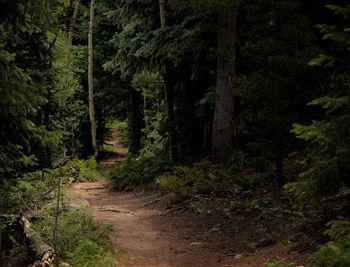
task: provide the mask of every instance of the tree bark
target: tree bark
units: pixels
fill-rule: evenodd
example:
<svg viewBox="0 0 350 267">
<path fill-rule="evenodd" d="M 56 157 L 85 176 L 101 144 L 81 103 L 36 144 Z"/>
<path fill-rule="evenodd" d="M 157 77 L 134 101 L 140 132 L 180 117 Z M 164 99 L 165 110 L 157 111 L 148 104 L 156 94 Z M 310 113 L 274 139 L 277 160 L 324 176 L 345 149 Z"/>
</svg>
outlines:
<svg viewBox="0 0 350 267">
<path fill-rule="evenodd" d="M 99 152 L 97 144 L 96 131 L 95 111 L 94 106 L 93 82 L 93 32 L 94 18 L 95 0 L 91 0 L 90 7 L 90 19 L 89 23 L 88 42 L 88 74 L 89 108 L 89 112 L 91 128 L 92 148 L 93 146 L 94 156 L 97 157 L 99 153 Z"/>
<path fill-rule="evenodd" d="M 141 147 L 141 138 L 142 134 L 141 130 L 142 126 L 142 116 L 141 109 L 142 99 L 141 92 L 134 90 L 136 89 L 130 88 L 129 91 L 130 106 L 129 107 L 129 119 L 128 117 L 129 125 L 129 138 L 130 142 L 129 147 L 129 153 L 134 155 L 138 155 Z"/>
<path fill-rule="evenodd" d="M 174 107 L 174 91 L 175 83 L 173 77 L 173 72 L 170 67 L 169 63 L 165 62 L 163 70 L 163 77 L 165 85 L 164 86 L 164 93 L 166 108 L 167 121 L 168 121 L 167 125 L 169 150 L 168 151 L 168 159 L 172 162 L 177 160 L 177 153 L 176 130 L 176 125 Z M 165 0 L 159 0 L 159 6 L 160 16 L 161 28 L 167 27 L 167 21 L 165 5 Z"/>
<path fill-rule="evenodd" d="M 173 74 L 169 65 L 165 64 L 163 77 L 165 85 L 164 86 L 164 94 L 166 105 L 167 122 L 169 150 L 169 161 L 173 162 L 177 160 L 177 152 L 176 129 L 176 124 L 174 106 L 174 91 L 175 83 L 173 80 L 172 76 Z"/>
<path fill-rule="evenodd" d="M 165 5 L 165 0 L 159 0 L 159 6 L 160 16 L 161 28 L 166 27 L 167 25 L 167 21 Z"/>
<path fill-rule="evenodd" d="M 53 267 L 58 265 L 58 261 L 57 256 L 54 249 L 39 239 L 37 237 L 34 230 L 32 228 L 30 223 L 26 217 L 22 216 L 21 215 L 20 221 L 19 219 L 21 225 L 22 225 L 25 236 L 29 243 L 31 248 L 36 254 L 36 258 L 39 259 L 32 265 L 35 266 L 44 266 Z"/>
<path fill-rule="evenodd" d="M 68 49 L 65 61 L 65 65 L 66 67 L 70 66 L 71 63 L 72 47 L 74 35 L 74 29 L 78 15 L 80 6 L 80 0 L 77 0 L 75 6 L 74 10 L 70 23 L 69 31 L 68 36 Z"/>
<path fill-rule="evenodd" d="M 77 0 L 75 5 L 73 14 L 71 19 L 70 22 L 68 37 L 68 48 L 64 64 L 67 69 L 70 65 L 72 60 L 72 53 L 74 33 L 74 29 L 78 15 L 80 6 L 80 0 Z M 63 95 L 61 101 L 61 106 L 64 110 L 65 109 L 67 104 L 66 105 L 67 99 L 65 90 L 69 87 L 69 82 L 67 77 L 64 81 L 63 88 Z"/>
<path fill-rule="evenodd" d="M 277 181 L 280 188 L 284 186 L 287 183 L 286 178 L 284 174 L 284 161 L 283 144 L 284 146 L 283 137 L 283 126 L 282 117 L 280 114 L 275 126 L 275 138 L 274 143 L 275 149 L 274 154 L 275 152 L 275 164 Z"/>
<path fill-rule="evenodd" d="M 217 51 L 217 75 L 216 88 L 215 107 L 213 127 L 212 138 L 212 160 L 217 163 L 224 163 L 228 161 L 232 154 L 234 145 L 234 125 L 233 121 L 234 117 L 234 89 L 235 69 L 237 26 L 237 9 L 230 11 L 223 11 L 219 13 L 218 20 Z"/>
</svg>

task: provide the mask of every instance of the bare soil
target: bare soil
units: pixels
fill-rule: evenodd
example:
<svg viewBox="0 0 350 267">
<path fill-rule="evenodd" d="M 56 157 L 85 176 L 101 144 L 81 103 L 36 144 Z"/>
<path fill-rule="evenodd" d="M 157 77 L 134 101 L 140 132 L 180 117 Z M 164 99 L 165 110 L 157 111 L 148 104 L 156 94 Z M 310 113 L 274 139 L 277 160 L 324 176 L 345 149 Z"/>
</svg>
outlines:
<svg viewBox="0 0 350 267">
<path fill-rule="evenodd" d="M 248 249 L 249 242 L 249 235 L 244 227 L 250 223 L 241 217 L 233 217 L 229 218 L 215 212 L 215 207 L 219 208 L 223 204 L 222 199 L 211 199 L 211 212 L 196 212 L 175 195 L 153 188 L 136 192 L 115 192 L 110 190 L 105 180 L 89 183 L 76 183 L 71 186 L 70 191 L 89 203 L 89 207 L 95 220 L 102 224 L 114 224 L 114 230 L 111 237 L 113 244 L 120 253 L 119 261 L 114 266 L 137 267 L 184 267 L 189 266 L 193 267 L 256 266 L 265 266 L 267 262 L 274 259 L 283 258 L 297 266 L 302 266 L 308 255 L 295 252 L 289 252 L 287 248 L 278 242 L 268 246 Z M 108 165 L 114 164 L 126 155 L 126 150 L 115 143 L 117 154 L 112 158 L 107 159 L 103 164 Z"/>
</svg>

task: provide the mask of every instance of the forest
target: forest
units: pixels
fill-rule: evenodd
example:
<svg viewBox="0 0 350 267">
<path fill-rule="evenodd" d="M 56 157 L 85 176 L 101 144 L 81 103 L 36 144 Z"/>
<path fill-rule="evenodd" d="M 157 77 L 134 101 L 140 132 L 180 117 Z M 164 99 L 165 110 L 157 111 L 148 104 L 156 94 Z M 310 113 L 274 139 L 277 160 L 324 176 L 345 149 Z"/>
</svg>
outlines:
<svg viewBox="0 0 350 267">
<path fill-rule="evenodd" d="M 286 267 L 291 266 L 350 267 L 350 3 L 346 0 L 29 0 L 0 0 L 0 267 L 45 266 L 101 267 L 116 266 L 253 266 Z"/>
</svg>

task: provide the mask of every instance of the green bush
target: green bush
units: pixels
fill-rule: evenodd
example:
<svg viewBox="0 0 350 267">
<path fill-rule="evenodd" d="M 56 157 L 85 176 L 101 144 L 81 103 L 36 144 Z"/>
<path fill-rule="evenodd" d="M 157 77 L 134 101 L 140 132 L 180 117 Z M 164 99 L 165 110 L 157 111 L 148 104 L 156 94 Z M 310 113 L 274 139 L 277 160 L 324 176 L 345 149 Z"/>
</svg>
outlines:
<svg viewBox="0 0 350 267">
<path fill-rule="evenodd" d="M 26 174 L 14 181 L 8 181 L 2 184 L 0 190 L 0 214 L 19 213 L 30 210 L 35 212 L 35 216 L 32 222 L 33 227 L 36 231 L 38 238 L 53 246 L 53 236 L 55 221 L 55 211 L 57 196 L 57 182 L 58 177 L 69 177 L 70 164 L 59 169 L 40 171 Z M 108 234 L 110 231 L 110 227 L 99 227 L 93 222 L 89 213 L 84 210 L 80 210 L 70 209 L 68 201 L 64 194 L 64 188 L 62 188 L 61 205 L 58 223 L 58 249 L 61 259 L 76 267 L 83 266 L 113 266 L 114 258 L 113 252 L 109 247 Z M 20 243 L 13 247 L 6 247 L 3 255 L 11 256 L 11 260 L 24 254 L 23 262 L 27 253 L 21 253 L 18 251 L 28 247 L 24 243 Z M 15 215 L 12 220 L 9 216 L 9 222 L 3 222 L 1 236 L 2 240 L 7 240 L 7 237 L 17 236 L 10 231 L 14 230 L 12 225 L 16 220 Z M 91 162 L 94 169 L 96 166 L 95 161 Z M 14 266 L 25 266 L 22 264 L 18 264 Z"/>
<path fill-rule="evenodd" d="M 90 215 L 86 210 L 64 209 L 60 212 L 58 227 L 58 249 L 61 259 L 75 267 L 92 266 L 90 267 L 105 266 L 112 266 L 115 258 L 109 246 L 108 247 L 109 239 L 108 234 L 110 233 L 111 227 L 107 226 L 103 227 L 98 227 L 94 221 L 93 222 Z M 52 234 L 54 230 L 54 225 L 55 215 L 53 205 L 47 205 L 40 213 L 37 220 L 33 225 L 42 240 L 49 244 L 53 245 Z"/>
<path fill-rule="evenodd" d="M 43 171 L 38 171 L 30 173 L 25 174 L 20 178 L 16 180 L 12 180 L 4 182 L 1 186 L 0 191 L 0 212 L 9 214 L 19 212 L 22 210 L 31 210 L 36 209 L 40 206 L 47 201 L 48 194 L 55 191 L 57 184 L 58 170 L 47 170 Z"/>
<path fill-rule="evenodd" d="M 110 144 L 103 144 L 102 147 L 102 151 L 104 152 L 111 153 L 115 152 L 114 146 Z"/>
<path fill-rule="evenodd" d="M 202 161 L 193 165 L 193 167 L 183 166 L 179 166 L 175 168 L 172 172 L 165 173 L 157 177 L 156 181 L 160 186 L 178 194 L 187 197 L 192 196 L 198 194 L 207 194 L 224 190 L 227 185 L 227 179 L 223 178 L 218 180 L 211 179 L 209 174 L 212 166 L 210 162 L 206 161 Z"/>
<path fill-rule="evenodd" d="M 96 243 L 89 240 L 81 240 L 77 245 L 72 252 L 67 252 L 67 260 L 72 266 L 77 267 L 114 267 L 114 255 L 110 252 L 106 252 L 104 248 L 100 245 Z"/>
<path fill-rule="evenodd" d="M 309 261 L 308 266 L 313 267 L 346 267 L 350 266 L 350 221 L 346 220 L 334 220 L 328 223 L 329 229 L 325 233 L 331 237 L 334 241 L 320 247 L 315 255 L 311 257 Z"/>
<path fill-rule="evenodd" d="M 157 158 L 139 157 L 137 158 L 131 158 L 118 164 L 111 172 L 109 176 L 111 186 L 115 189 L 129 191 L 134 189 L 139 186 L 144 185 L 151 182 L 158 175 L 170 169 L 170 165 L 167 161 Z"/>
<path fill-rule="evenodd" d="M 101 174 L 98 172 L 97 167 L 97 163 L 94 157 L 89 157 L 88 159 L 84 160 L 79 159 L 75 159 L 73 160 L 73 164 L 74 164 L 79 168 L 79 172 L 78 177 L 79 181 L 95 181 L 101 178 Z"/>
<path fill-rule="evenodd" d="M 248 169 L 244 171 L 235 175 L 234 176 L 234 180 L 236 184 L 240 186 L 243 190 L 248 190 L 261 186 L 265 186 L 275 182 L 273 181 L 274 177 L 270 172 L 256 172 L 256 171 L 252 169 Z"/>
<path fill-rule="evenodd" d="M 292 265 L 284 262 L 283 260 L 274 260 L 270 262 L 267 265 L 267 267 L 292 267 Z"/>
</svg>

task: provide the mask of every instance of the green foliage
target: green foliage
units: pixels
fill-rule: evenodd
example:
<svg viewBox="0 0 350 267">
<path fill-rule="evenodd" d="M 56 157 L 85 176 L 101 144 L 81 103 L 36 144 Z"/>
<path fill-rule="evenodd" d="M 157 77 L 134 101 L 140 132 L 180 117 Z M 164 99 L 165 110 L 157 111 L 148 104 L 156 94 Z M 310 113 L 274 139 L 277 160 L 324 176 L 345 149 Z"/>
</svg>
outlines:
<svg viewBox="0 0 350 267">
<path fill-rule="evenodd" d="M 49 194 L 55 191 L 57 184 L 58 170 L 51 171 L 47 170 L 37 171 L 32 173 L 28 173 L 24 175 L 16 181 L 8 181 L 3 184 L 0 189 L 0 213 L 13 213 L 20 212 L 26 210 L 30 210 L 37 209 L 45 203 L 49 197 L 50 198 Z"/>
<path fill-rule="evenodd" d="M 144 102 L 143 109 L 144 122 L 141 155 L 148 157 L 164 153 L 168 145 L 168 133 L 171 125 L 167 122 L 164 101 L 164 93 L 163 68 L 165 61 L 169 66 L 175 88 L 174 101 L 176 121 L 176 133 L 179 146 L 179 157 L 186 160 L 198 151 L 192 147 L 202 149 L 203 146 L 208 147 L 212 116 L 211 112 L 212 106 L 206 105 L 201 107 L 201 117 L 197 116 L 195 109 L 197 102 L 204 97 L 202 93 L 212 86 L 215 80 L 213 68 L 215 64 L 215 32 L 214 27 L 216 19 L 209 10 L 191 10 L 184 8 L 179 8 L 174 1 L 166 3 L 168 26 L 161 29 L 159 18 L 159 2 L 142 1 L 136 5 L 134 1 L 119 0 L 117 5 L 110 5 L 110 1 L 104 1 L 107 8 L 105 16 L 114 22 L 115 32 L 109 43 L 114 45 L 109 51 L 111 55 L 104 65 L 105 69 L 113 73 L 117 73 L 121 80 L 118 90 L 128 89 L 130 85 L 136 90 L 142 93 Z M 198 130 L 199 134 L 194 134 Z M 205 129 L 205 133 L 201 132 Z"/>
<path fill-rule="evenodd" d="M 86 210 L 80 209 L 77 210 L 68 208 L 61 211 L 59 219 L 58 231 L 59 235 L 58 240 L 58 249 L 62 260 L 66 261 L 73 266 L 81 267 L 86 266 L 92 267 L 97 266 L 113 266 L 115 257 L 108 246 L 109 240 L 108 235 L 111 229 L 110 226 L 101 227 L 96 225 L 93 221 L 90 214 Z M 52 235 L 54 228 L 54 221 L 55 219 L 53 206 L 49 205 L 44 207 L 38 217 L 38 220 L 35 222 L 34 227 L 40 235 L 40 238 L 49 244 L 53 244 Z"/>
<path fill-rule="evenodd" d="M 98 172 L 97 167 L 97 163 L 94 157 L 92 156 L 85 160 L 79 159 L 75 159 L 73 160 L 73 164 L 77 166 L 79 169 L 79 173 L 78 175 L 79 181 L 95 181 L 99 179 L 101 179 L 101 174 Z"/>
<path fill-rule="evenodd" d="M 334 220 L 328 223 L 329 229 L 324 233 L 330 236 L 333 241 L 319 248 L 315 255 L 313 255 L 309 261 L 308 266 L 313 267 L 345 267 L 350 265 L 350 221 L 342 219 L 344 220 Z"/>
<path fill-rule="evenodd" d="M 185 197 L 189 197 L 194 196 L 198 194 L 209 194 L 219 192 L 224 190 L 227 186 L 227 179 L 221 177 L 217 179 L 211 178 L 210 171 L 213 165 L 208 161 L 201 161 L 203 162 L 195 163 L 192 167 L 184 166 L 178 166 L 171 172 L 165 173 L 161 175 L 156 178 L 156 182 L 162 187 L 168 190 Z"/>
<path fill-rule="evenodd" d="M 286 264 L 284 260 L 272 260 L 274 261 L 270 261 L 267 265 L 267 267 L 292 267 L 293 265 L 287 263 Z"/>
<path fill-rule="evenodd" d="M 103 144 L 102 147 L 102 152 L 113 153 L 115 150 L 113 145 L 109 144 Z"/>
<path fill-rule="evenodd" d="M 128 137 L 129 139 L 128 126 L 128 122 L 126 121 L 114 120 L 112 120 L 108 122 L 107 121 L 106 128 L 110 133 L 111 135 L 111 131 L 115 130 L 118 134 L 118 142 L 124 146 L 124 147 L 128 147 L 129 146 L 129 142 Z"/>
<path fill-rule="evenodd" d="M 237 118 L 237 124 L 238 132 L 246 137 L 248 149 L 259 153 L 276 166 L 272 166 L 276 170 L 274 176 L 278 176 L 279 183 L 284 183 L 283 171 L 277 171 L 278 165 L 282 165 L 284 160 L 296 147 L 297 143 L 289 131 L 293 123 L 300 118 L 305 117 L 306 112 L 305 105 L 316 92 L 310 88 L 317 87 L 318 82 L 312 68 L 307 64 L 312 57 L 317 55 L 319 51 L 316 44 L 311 19 L 304 12 L 305 5 L 304 1 L 285 0 L 281 1 L 257 0 L 242 5 L 242 9 L 246 14 L 246 19 L 240 29 L 242 44 L 239 49 L 239 54 L 247 67 L 238 73 L 235 90 L 236 95 L 239 100 L 242 110 Z M 316 4 L 311 3 L 309 8 Z"/>
<path fill-rule="evenodd" d="M 57 115 L 52 118 L 55 122 L 55 124 L 60 126 L 64 131 L 61 142 L 68 152 L 68 154 L 77 156 L 81 151 L 82 145 L 81 140 L 77 138 L 76 133 L 82 131 L 82 122 L 87 115 L 87 105 L 86 100 L 82 97 L 84 90 L 81 80 L 81 75 L 84 75 L 84 70 L 81 65 L 85 58 L 86 52 L 85 48 L 82 46 L 72 46 L 72 62 L 67 68 L 66 64 L 68 47 L 66 37 L 66 33 L 63 31 L 59 31 L 56 36 L 56 42 L 52 49 L 55 56 L 55 59 L 52 65 L 53 70 L 56 74 L 54 85 L 54 97 L 59 106 L 55 108 L 61 111 L 61 114 Z"/>
<path fill-rule="evenodd" d="M 143 71 L 135 74 L 132 80 L 132 87 L 136 90 L 141 92 L 144 102 L 143 111 L 143 115 L 145 123 L 145 126 L 142 130 L 143 136 L 142 143 L 143 147 L 140 151 L 140 155 L 144 157 L 154 157 L 164 152 L 167 144 L 167 138 L 165 137 L 166 127 L 166 120 L 164 112 L 163 113 L 165 107 L 162 98 L 164 82 L 159 72 Z"/>
<path fill-rule="evenodd" d="M 114 189 L 127 191 L 132 190 L 142 185 L 148 184 L 158 175 L 166 171 L 170 168 L 169 162 L 160 158 L 140 157 L 134 158 L 129 158 L 128 160 L 121 162 L 114 168 L 111 171 L 109 178 L 111 185 Z"/>
<path fill-rule="evenodd" d="M 40 171 L 26 174 L 21 178 L 16 181 L 10 181 L 5 183 L 0 190 L 0 214 L 21 213 L 28 211 L 35 211 L 35 219 L 33 222 L 33 226 L 39 238 L 53 246 L 53 240 L 52 240 L 55 222 L 55 212 L 57 192 L 57 181 L 58 177 L 64 177 L 63 182 L 63 187 L 69 176 L 69 165 L 53 170 Z M 58 245 L 60 257 L 69 263 L 73 266 L 113 266 L 115 256 L 109 247 L 109 240 L 108 235 L 111 229 L 110 226 L 100 228 L 92 221 L 91 216 L 85 209 L 74 209 L 70 207 L 70 199 L 63 193 L 58 227 L 59 239 Z M 14 246 L 15 251 L 7 251 L 8 257 L 13 259 L 20 255 L 18 250 L 22 246 Z M 2 229 L 11 234 L 14 229 L 10 222 L 2 224 L 8 228 Z M 95 161 L 90 160 L 91 164 L 97 166 Z M 89 161 L 80 161 L 88 165 Z M 12 222 L 17 221 L 14 216 Z M 5 239 L 6 235 L 1 236 Z M 9 254 L 13 253 L 13 257 Z"/>
<path fill-rule="evenodd" d="M 349 8 L 332 5 L 327 7 L 334 11 L 337 15 L 341 15 L 343 19 L 339 26 L 329 25 L 319 25 L 318 27 L 324 36 L 324 39 L 331 41 L 331 47 L 327 57 L 332 58 L 332 64 L 329 64 L 330 61 L 319 60 L 321 57 L 311 62 L 312 65 L 317 65 L 321 66 L 328 71 L 329 79 L 326 85 L 329 89 L 327 95 L 317 98 L 308 104 L 312 106 L 318 105 L 323 107 L 325 113 L 322 119 L 315 121 L 308 125 L 295 124 L 292 132 L 296 134 L 298 138 L 302 139 L 308 142 L 310 151 L 307 156 L 304 169 L 300 176 L 302 180 L 299 182 L 300 188 L 299 192 L 305 191 L 311 196 L 320 198 L 335 194 L 340 188 L 349 186 L 350 160 L 350 115 L 349 78 L 350 72 L 348 60 L 349 57 L 350 37 L 348 30 L 349 24 Z"/>
<path fill-rule="evenodd" d="M 49 167 L 53 160 L 55 155 L 54 151 L 58 150 L 62 131 L 47 119 L 53 113 L 51 109 L 53 89 L 52 85 L 55 79 L 54 74 L 50 66 L 53 61 L 53 55 L 51 49 L 54 39 L 48 32 L 54 28 L 55 19 L 51 12 L 53 1 L 1 1 L 0 10 L 8 10 L 0 20 L 0 102 L 1 109 L 0 116 L 2 127 L 0 134 L 1 143 L 0 158 L 0 179 L 8 178 L 20 175 L 24 169 L 33 169 L 33 166 Z"/>
<path fill-rule="evenodd" d="M 249 190 L 257 187 L 260 186 L 266 185 L 267 183 L 271 181 L 271 174 L 267 173 L 262 173 L 251 170 L 247 170 L 245 171 L 240 173 L 235 176 L 235 182 L 244 190 Z"/>
<path fill-rule="evenodd" d="M 94 242 L 89 240 L 85 241 L 79 241 L 79 242 L 73 251 L 67 253 L 67 260 L 72 266 L 81 267 L 111 267 L 115 266 L 115 257 L 110 252 L 106 252 L 105 248 L 99 245 Z"/>
<path fill-rule="evenodd" d="M 0 214 L 16 213 L 20 213 L 28 211 L 35 211 L 35 218 L 33 225 L 38 238 L 53 246 L 53 233 L 55 226 L 55 212 L 57 192 L 57 182 L 58 177 L 63 178 L 62 182 L 66 181 L 69 176 L 70 164 L 55 170 L 37 171 L 33 173 L 28 173 L 16 181 L 7 181 L 0 189 Z M 90 214 L 84 209 L 72 209 L 70 206 L 70 200 L 63 193 L 58 223 L 58 247 L 61 259 L 69 263 L 73 266 L 114 266 L 115 255 L 109 246 L 109 240 L 108 236 L 111 230 L 110 226 L 102 227 L 98 227 L 92 219 Z M 13 254 L 12 260 L 23 255 L 19 250 L 25 247 L 19 245 L 10 250 L 5 253 L 9 257 Z M 6 230 L 9 235 L 13 234 L 14 229 L 10 221 L 3 224 L 1 230 Z M 96 161 L 90 160 L 84 161 L 79 161 L 85 166 L 96 166 Z M 12 217 L 12 223 L 16 221 L 16 217 Z M 6 239 L 7 235 L 2 234 L 2 237 Z"/>
</svg>

